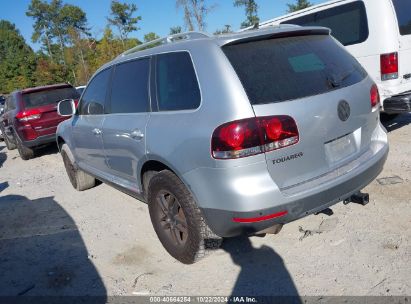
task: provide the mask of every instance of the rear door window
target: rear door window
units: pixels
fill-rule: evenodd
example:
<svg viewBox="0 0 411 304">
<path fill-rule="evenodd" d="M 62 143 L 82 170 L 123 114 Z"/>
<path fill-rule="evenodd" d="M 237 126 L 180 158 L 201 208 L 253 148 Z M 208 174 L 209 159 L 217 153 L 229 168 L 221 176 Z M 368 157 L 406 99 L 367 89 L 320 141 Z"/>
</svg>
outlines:
<svg viewBox="0 0 411 304">
<path fill-rule="evenodd" d="M 150 59 L 147 58 L 124 63 L 117 65 L 115 69 L 112 81 L 111 96 L 111 108 L 110 113 L 132 113 L 149 112 L 149 97 L 148 93 L 149 85 L 149 73 Z"/>
<path fill-rule="evenodd" d="M 332 30 L 332 35 L 344 45 L 346 46 L 364 42 L 368 37 L 369 33 L 367 17 L 365 7 L 363 1 L 357 1 L 352 3 L 341 5 L 310 14 L 288 20 L 281 23 L 282 24 L 294 24 L 302 26 L 321 26 L 329 28 Z M 405 2 L 410 0 L 401 0 Z"/>
<path fill-rule="evenodd" d="M 78 93 L 74 87 L 66 87 L 62 88 L 58 88 L 35 92 L 23 94 L 23 101 L 26 108 L 34 108 L 51 104 L 55 104 L 64 99 L 77 99 L 80 97 Z"/>
<path fill-rule="evenodd" d="M 411 1 L 409 0 L 393 0 L 393 2 L 395 9 L 399 26 L 400 34 L 403 35 L 410 35 L 411 33 Z"/>
<path fill-rule="evenodd" d="M 79 115 L 93 115 L 104 114 L 107 89 L 111 73 L 111 68 L 104 70 L 95 76 L 88 85 L 83 95 L 80 102 L 80 106 Z"/>
<path fill-rule="evenodd" d="M 187 110 L 199 108 L 201 100 L 200 90 L 198 84 L 195 72 L 190 55 L 186 52 L 177 52 L 173 53 L 163 54 L 157 56 L 156 67 L 156 75 L 157 97 L 159 111 Z"/>
<path fill-rule="evenodd" d="M 281 102 L 320 94 L 340 88 L 349 86 L 359 82 L 366 77 L 366 73 L 359 63 L 328 35 L 313 35 L 261 40 L 224 46 L 223 50 L 234 68 L 241 81 L 250 101 L 254 105 Z"/>
</svg>

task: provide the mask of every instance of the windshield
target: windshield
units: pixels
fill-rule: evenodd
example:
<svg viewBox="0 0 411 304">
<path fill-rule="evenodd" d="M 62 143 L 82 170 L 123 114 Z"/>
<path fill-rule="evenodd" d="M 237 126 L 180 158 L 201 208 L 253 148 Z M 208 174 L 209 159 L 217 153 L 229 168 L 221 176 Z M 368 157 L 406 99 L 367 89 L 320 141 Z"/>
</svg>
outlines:
<svg viewBox="0 0 411 304">
<path fill-rule="evenodd" d="M 23 96 L 23 100 L 26 108 L 32 108 L 51 104 L 55 104 L 64 99 L 78 99 L 80 95 L 73 87 L 65 87 L 63 88 L 51 89 L 43 91 L 39 91 L 25 94 Z"/>
<path fill-rule="evenodd" d="M 319 94 L 358 83 L 366 77 L 366 73 L 357 61 L 328 35 L 311 35 L 263 40 L 224 46 L 223 50 L 237 73 L 252 104 L 262 104 L 279 102 L 306 97 Z"/>
</svg>

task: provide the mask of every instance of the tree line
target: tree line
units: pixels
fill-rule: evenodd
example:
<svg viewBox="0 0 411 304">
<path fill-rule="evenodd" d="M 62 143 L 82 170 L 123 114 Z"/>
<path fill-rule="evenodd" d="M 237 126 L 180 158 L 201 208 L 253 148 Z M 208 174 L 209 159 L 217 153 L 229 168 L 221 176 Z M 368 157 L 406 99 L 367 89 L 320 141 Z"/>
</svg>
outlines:
<svg viewBox="0 0 411 304">
<path fill-rule="evenodd" d="M 61 0 L 31 0 L 26 12 L 27 16 L 33 19 L 32 42 L 41 44 L 41 48 L 35 53 L 13 23 L 5 20 L 0 20 L 0 93 L 9 93 L 13 90 L 35 86 L 66 82 L 76 85 L 86 84 L 90 77 L 100 66 L 114 58 L 126 50 L 142 43 L 151 41 L 159 38 L 155 32 L 149 32 L 144 35 L 144 41 L 129 37 L 131 33 L 141 30 L 139 26 L 143 16 L 138 15 L 138 7 L 134 4 L 124 3 L 117 0 L 111 0 L 110 11 L 102 37 L 98 39 L 92 35 L 86 14 L 80 7 L 66 3 Z M 195 30 L 205 31 L 207 27 L 207 16 L 219 7 L 215 4 L 211 4 L 206 0 L 176 0 L 176 7 L 183 12 L 183 26 L 175 26 L 170 28 L 169 34 L 179 34 L 184 30 L 191 31 Z M 233 0 L 233 6 L 244 8 L 245 19 L 241 24 L 241 28 L 258 25 L 259 21 L 257 0 Z M 294 4 L 288 4 L 288 13 L 310 6 L 310 2 L 306 0 L 295 0 Z M 217 30 L 213 34 L 220 34 L 232 32 L 232 26 L 228 24 Z"/>
</svg>

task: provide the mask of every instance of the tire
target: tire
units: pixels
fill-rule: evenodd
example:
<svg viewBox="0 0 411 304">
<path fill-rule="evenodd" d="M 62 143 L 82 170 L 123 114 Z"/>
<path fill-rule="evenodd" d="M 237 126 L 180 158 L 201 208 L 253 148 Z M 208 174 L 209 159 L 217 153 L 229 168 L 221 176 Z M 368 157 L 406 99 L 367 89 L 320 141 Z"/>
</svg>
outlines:
<svg viewBox="0 0 411 304">
<path fill-rule="evenodd" d="M 12 150 L 16 149 L 16 145 L 14 143 L 10 142 L 6 134 L 5 133 L 3 127 L 2 130 L 4 141 L 6 145 L 6 147 L 8 150 Z"/>
<path fill-rule="evenodd" d="M 21 158 L 24 160 L 28 160 L 34 157 L 35 154 L 33 149 L 30 148 L 25 146 L 24 145 L 19 138 L 16 139 L 17 145 L 17 149 Z"/>
<path fill-rule="evenodd" d="M 72 185 L 77 191 L 83 191 L 91 188 L 96 185 L 96 179 L 92 176 L 86 173 L 77 167 L 70 159 L 68 155 L 67 150 L 69 149 L 67 145 L 63 144 L 61 149 L 61 153 L 67 174 Z"/>
<path fill-rule="evenodd" d="M 208 252 L 219 248 L 222 242 L 222 238 L 214 234 L 207 225 L 202 214 L 190 192 L 178 177 L 168 170 L 163 170 L 151 178 L 148 187 L 148 202 L 150 217 L 155 231 L 162 244 L 169 254 L 179 261 L 185 264 L 193 264 L 205 256 Z"/>
</svg>

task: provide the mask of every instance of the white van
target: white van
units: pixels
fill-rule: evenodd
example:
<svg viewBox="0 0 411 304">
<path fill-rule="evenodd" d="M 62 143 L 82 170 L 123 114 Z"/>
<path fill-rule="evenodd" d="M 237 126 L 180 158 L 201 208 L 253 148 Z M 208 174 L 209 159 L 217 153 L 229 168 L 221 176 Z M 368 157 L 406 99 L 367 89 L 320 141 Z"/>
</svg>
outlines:
<svg viewBox="0 0 411 304">
<path fill-rule="evenodd" d="M 380 92 L 383 111 L 389 114 L 405 112 L 411 112 L 411 0 L 334 0 L 261 23 L 259 28 L 283 24 L 294 24 L 304 26 L 318 25 L 330 28 L 333 36 L 343 44 L 347 49 L 364 67 L 377 84 Z"/>
</svg>

